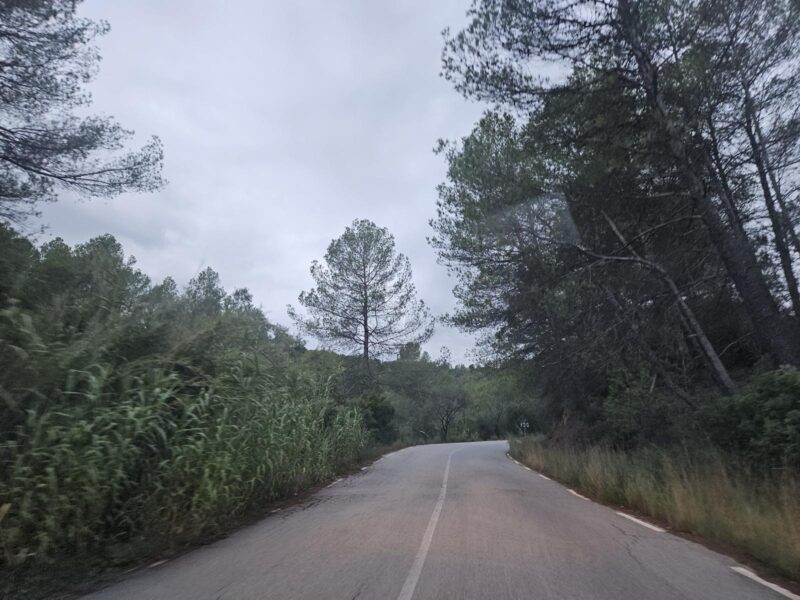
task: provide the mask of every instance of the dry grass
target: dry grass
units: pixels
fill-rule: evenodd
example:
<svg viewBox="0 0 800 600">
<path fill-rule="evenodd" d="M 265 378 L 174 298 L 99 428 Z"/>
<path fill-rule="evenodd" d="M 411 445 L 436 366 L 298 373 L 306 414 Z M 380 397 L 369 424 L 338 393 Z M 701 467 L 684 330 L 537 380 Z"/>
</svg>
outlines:
<svg viewBox="0 0 800 600">
<path fill-rule="evenodd" d="M 604 502 L 626 506 L 659 519 L 675 530 L 696 534 L 735 548 L 769 565 L 781 573 L 795 579 L 800 579 L 800 481 L 796 475 L 757 473 L 715 451 L 680 451 L 668 452 L 650 449 L 627 453 L 603 448 L 580 449 L 548 446 L 533 437 L 511 440 L 511 454 L 532 468 L 569 485 L 586 495 Z"/>
</svg>

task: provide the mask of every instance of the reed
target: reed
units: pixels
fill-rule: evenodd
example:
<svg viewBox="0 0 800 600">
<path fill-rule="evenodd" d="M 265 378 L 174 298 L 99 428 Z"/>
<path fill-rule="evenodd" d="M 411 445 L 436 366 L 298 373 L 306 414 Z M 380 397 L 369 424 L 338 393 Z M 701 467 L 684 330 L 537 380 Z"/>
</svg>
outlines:
<svg viewBox="0 0 800 600">
<path fill-rule="evenodd" d="M 103 552 L 127 555 L 125 548 L 176 544 L 223 531 L 233 520 L 265 503 L 326 480 L 349 463 L 356 461 L 369 443 L 357 408 L 335 406 L 324 397 L 295 397 L 266 377 L 246 386 L 229 384 L 187 389 L 176 374 L 155 369 L 129 379 L 121 391 L 100 367 L 81 373 L 72 393 L 73 404 L 52 409 L 31 408 L 13 438 L 0 442 L 3 475 L 0 479 L 0 544 L 4 566 L 17 566 L 58 556 Z"/>
</svg>

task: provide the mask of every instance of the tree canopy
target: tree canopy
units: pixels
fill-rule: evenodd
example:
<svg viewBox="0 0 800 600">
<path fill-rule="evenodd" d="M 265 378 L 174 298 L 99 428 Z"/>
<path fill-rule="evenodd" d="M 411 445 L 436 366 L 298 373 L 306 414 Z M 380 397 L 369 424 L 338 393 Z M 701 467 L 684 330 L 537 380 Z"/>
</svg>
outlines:
<svg viewBox="0 0 800 600">
<path fill-rule="evenodd" d="M 797 94 L 800 69 L 795 58 L 800 41 L 799 6 L 790 0 L 741 0 L 721 5 L 713 0 L 694 1 L 576 2 L 481 0 L 474 3 L 468 28 L 447 38 L 443 70 L 463 93 L 532 114 L 532 121 L 552 120 L 554 113 L 560 126 L 549 128 L 548 170 L 562 181 L 549 191 L 570 192 L 564 179 L 599 159 L 583 145 L 604 139 L 619 160 L 638 166 L 638 180 L 637 201 L 649 200 L 653 211 L 663 210 L 674 199 L 681 199 L 668 220 L 696 218 L 703 226 L 704 242 L 710 245 L 753 328 L 753 335 L 778 363 L 800 365 L 800 301 L 794 263 L 800 255 L 796 232 L 798 103 Z M 563 80 L 552 82 L 528 67 L 535 61 L 559 60 L 568 70 Z M 631 253 L 624 260 L 645 264 Z M 571 157 L 556 147 L 556 143 L 573 152 Z M 608 230 L 627 251 L 630 246 Z M 622 190 L 607 187 L 621 199 Z M 607 218 L 594 221 L 605 227 Z"/>
<path fill-rule="evenodd" d="M 74 0 L 32 0 L 0 3 L 0 165 L 0 221 L 20 222 L 33 213 L 37 202 L 55 200 L 58 190 L 68 190 L 82 195 L 107 197 L 130 191 L 152 191 L 162 186 L 161 171 L 163 155 L 160 141 L 156 136 L 138 150 L 126 151 L 125 144 L 134 134 L 109 117 L 85 115 L 92 98 L 83 88 L 97 73 L 100 57 L 93 41 L 108 31 L 108 24 L 79 17 L 76 12 L 79 3 Z"/>
<path fill-rule="evenodd" d="M 394 238 L 388 231 L 367 220 L 355 220 L 340 237 L 331 242 L 324 257 L 324 264 L 314 260 L 310 271 L 316 285 L 313 289 L 301 293 L 298 299 L 309 315 L 304 315 L 290 306 L 289 313 L 303 331 L 336 348 L 349 352 L 359 352 L 368 368 L 370 359 L 396 353 L 404 344 L 425 342 L 432 334 L 434 321 L 424 303 L 417 299 L 409 261 L 405 255 L 396 252 Z"/>
<path fill-rule="evenodd" d="M 622 445 L 710 436 L 726 448 L 743 444 L 734 432 L 745 425 L 718 426 L 715 419 L 737 402 L 753 375 L 762 369 L 797 363 L 800 356 L 796 233 L 798 213 L 797 142 L 798 127 L 796 50 L 800 40 L 796 3 L 773 1 L 719 3 L 712 1 L 574 2 L 476 0 L 464 31 L 446 35 L 443 72 L 466 95 L 495 103 L 467 137 L 438 147 L 448 163 L 447 179 L 440 187 L 432 243 L 457 279 L 458 306 L 449 321 L 483 336 L 485 347 L 504 362 L 524 364 L 529 382 L 544 400 L 539 418 L 576 440 L 605 439 Z M 560 78 L 546 79 L 538 66 L 554 60 L 564 69 Z M 714 404 L 707 399 L 718 394 L 731 399 Z M 791 422 L 790 407 L 776 421 Z"/>
</svg>

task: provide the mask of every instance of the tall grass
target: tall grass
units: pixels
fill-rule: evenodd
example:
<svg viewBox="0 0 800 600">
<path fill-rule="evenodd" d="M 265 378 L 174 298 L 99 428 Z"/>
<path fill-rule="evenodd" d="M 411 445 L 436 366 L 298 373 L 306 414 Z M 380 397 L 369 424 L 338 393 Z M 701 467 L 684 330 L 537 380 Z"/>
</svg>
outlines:
<svg viewBox="0 0 800 600">
<path fill-rule="evenodd" d="M 181 292 L 170 278 L 154 287 L 110 235 L 71 248 L 57 239 L 37 250 L 23 238 L 0 225 L 0 255 L 14 259 L 0 262 L 0 569 L 18 575 L 46 562 L 122 562 L 227 529 L 263 504 L 325 480 L 359 457 L 368 442 L 360 409 L 332 400 L 329 372 L 304 364 L 302 343 L 266 318 L 245 288 L 227 294 L 213 269 L 202 270 Z M 0 596 L 11 578 L 0 574 Z"/>
<path fill-rule="evenodd" d="M 583 449 L 551 446 L 531 437 L 511 439 L 511 455 L 534 469 L 578 489 L 581 493 L 604 502 L 626 506 L 662 520 L 675 530 L 693 533 L 738 549 L 767 564 L 789 577 L 800 578 L 800 478 L 787 472 L 765 474 L 756 472 L 714 450 L 669 452 L 652 449 L 627 452 L 595 447 Z"/>
<path fill-rule="evenodd" d="M 128 555 L 139 545 L 171 544 L 220 531 L 234 519 L 259 505 L 327 479 L 345 464 L 356 460 L 368 441 L 358 409 L 334 406 L 323 397 L 298 397 L 264 379 L 210 387 L 188 389 L 175 374 L 154 369 L 128 379 L 120 390 L 108 390 L 106 372 L 99 368 L 75 375 L 74 404 L 53 409 L 31 410 L 13 438 L 0 442 L 2 473 L 0 481 L 0 557 L 7 567 L 66 554 L 106 552 Z"/>
</svg>

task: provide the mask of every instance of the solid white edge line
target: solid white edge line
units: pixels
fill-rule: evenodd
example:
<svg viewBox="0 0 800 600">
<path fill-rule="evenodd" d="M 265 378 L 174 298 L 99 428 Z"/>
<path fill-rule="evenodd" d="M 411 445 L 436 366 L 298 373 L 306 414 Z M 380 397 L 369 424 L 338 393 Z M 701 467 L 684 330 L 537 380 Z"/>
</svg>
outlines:
<svg viewBox="0 0 800 600">
<path fill-rule="evenodd" d="M 519 466 L 527 469 L 530 470 L 528 467 L 518 461 L 514 458 L 509 455 L 511 454 L 506 453 L 506 456 Z"/>
<path fill-rule="evenodd" d="M 439 496 L 425 532 L 422 541 L 397 600 L 411 600 L 420 577 L 433 537 L 443 506 L 446 494 L 449 472 L 452 456 L 457 450 L 455 450 L 449 454 L 446 464 Z"/>
<path fill-rule="evenodd" d="M 639 519 L 620 511 L 615 511 L 617 515 L 621 516 L 627 519 L 645 527 L 657 532 L 664 533 L 665 530 L 657 526 L 651 524 L 645 521 Z"/>
<path fill-rule="evenodd" d="M 586 500 L 588 501 L 589 499 L 582 495 L 571 489 L 567 488 L 568 491 L 575 496 L 584 500 Z"/>
<path fill-rule="evenodd" d="M 666 530 L 641 520 L 619 511 L 614 511 L 619 515 L 654 531 L 664 533 Z M 591 501 L 590 499 L 569 488 L 566 488 L 568 492 L 575 496 L 584 500 Z M 515 463 L 532 472 L 533 470 L 512 458 L 507 454 Z M 540 473 L 536 473 L 541 477 L 549 481 L 553 481 L 550 478 Z M 800 600 L 799 596 L 796 600 Z"/>
<path fill-rule="evenodd" d="M 518 465 L 531 472 L 535 473 L 541 477 L 549 481 L 552 481 L 552 479 L 542 474 L 535 471 L 531 468 L 526 465 L 519 462 L 515 459 L 511 457 L 509 453 L 506 453 L 506 456 Z"/>
<path fill-rule="evenodd" d="M 738 566 L 734 566 L 730 569 L 762 585 L 783 596 L 792 600 L 800 600 L 800 596 L 797 595 L 775 584 L 769 582 L 763 579 L 748 569 Z"/>
</svg>

